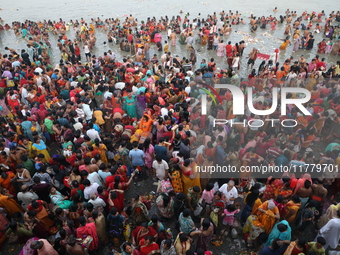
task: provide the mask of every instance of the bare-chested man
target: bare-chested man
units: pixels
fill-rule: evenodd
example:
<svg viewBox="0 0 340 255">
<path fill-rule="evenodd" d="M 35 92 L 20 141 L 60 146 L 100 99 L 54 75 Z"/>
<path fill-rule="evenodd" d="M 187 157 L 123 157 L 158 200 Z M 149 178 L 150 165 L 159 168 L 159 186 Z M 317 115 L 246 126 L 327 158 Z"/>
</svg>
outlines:
<svg viewBox="0 0 340 255">
<path fill-rule="evenodd" d="M 104 57 L 103 58 L 106 63 L 109 63 L 111 61 L 111 57 L 105 52 L 104 53 Z"/>
<path fill-rule="evenodd" d="M 76 242 L 76 238 L 72 235 L 70 235 L 67 241 L 66 250 L 68 254 L 77 255 L 85 255 L 85 253 L 84 249 L 81 245 Z"/>
<path fill-rule="evenodd" d="M 163 64 L 167 61 L 168 55 L 167 53 L 164 53 L 161 57 L 160 59 L 162 64 Z"/>
<path fill-rule="evenodd" d="M 177 37 L 175 31 L 172 31 L 172 32 L 169 37 L 170 39 L 170 45 L 172 46 L 176 46 Z"/>
<path fill-rule="evenodd" d="M 303 36 L 306 37 L 309 35 L 310 35 L 310 29 L 308 26 L 306 30 L 304 30 Z"/>
<path fill-rule="evenodd" d="M 143 55 L 142 57 L 142 53 L 141 55 L 137 50 L 137 53 L 135 57 L 135 62 L 138 63 L 142 63 Z"/>
<path fill-rule="evenodd" d="M 324 188 L 323 184 L 324 180 L 322 178 L 318 178 L 312 186 L 312 189 L 313 193 L 311 197 L 311 199 L 316 200 L 320 202 L 322 202 L 325 198 L 328 192 L 326 188 Z"/>
<path fill-rule="evenodd" d="M 97 39 L 96 38 L 93 34 L 90 34 L 90 39 L 88 41 L 89 48 L 91 51 L 94 47 Z"/>
<path fill-rule="evenodd" d="M 231 25 L 230 25 L 226 27 L 225 30 L 225 34 L 228 35 L 231 33 L 232 29 Z"/>
<path fill-rule="evenodd" d="M 292 21 L 292 16 L 288 16 L 287 20 L 287 24 L 290 24 Z"/>
<path fill-rule="evenodd" d="M 136 53 L 135 61 L 138 63 L 142 63 L 143 61 L 144 50 L 144 46 L 143 46 L 139 48 L 138 49 Z"/>
<path fill-rule="evenodd" d="M 62 25 L 59 29 L 60 36 L 61 34 L 62 36 L 65 35 L 66 31 L 64 27 Z"/>
<path fill-rule="evenodd" d="M 255 48 L 253 48 L 249 54 L 249 59 L 247 64 L 248 68 L 250 64 L 252 70 L 253 67 L 256 59 L 256 56 L 258 52 L 259 51 Z"/>
<path fill-rule="evenodd" d="M 21 158 L 20 160 L 21 155 L 27 154 L 26 148 L 25 150 L 24 148 L 17 146 L 19 147 L 10 148 L 10 155 L 9 155 L 12 160 L 18 164 L 21 164 L 22 163 Z"/>
<path fill-rule="evenodd" d="M 306 58 L 305 60 L 304 55 L 301 55 L 299 59 L 298 60 L 299 64 L 301 68 L 305 67 L 306 62 Z"/>
<path fill-rule="evenodd" d="M 150 44 L 147 42 L 145 42 L 144 47 L 144 54 L 146 59 L 149 60 L 150 60 Z"/>
<path fill-rule="evenodd" d="M 300 198 L 301 203 L 301 207 L 302 209 L 307 202 L 308 200 L 312 195 L 313 193 L 313 191 L 311 187 L 311 182 L 309 180 L 305 180 L 304 185 L 304 186 L 299 188 L 299 189 L 296 193 Z"/>
<path fill-rule="evenodd" d="M 15 51 L 17 50 L 12 49 L 14 48 L 5 47 L 5 50 L 11 51 L 9 52 L 13 55 L 17 55 L 19 54 Z"/>
<path fill-rule="evenodd" d="M 39 42 L 42 38 L 42 35 L 37 33 L 35 33 L 34 37 L 33 35 L 33 39 L 35 42 Z"/>
<path fill-rule="evenodd" d="M 243 54 L 244 49 L 246 46 L 244 41 L 241 41 L 239 45 L 239 53 L 241 57 Z"/>
<path fill-rule="evenodd" d="M 293 25 L 295 29 L 296 28 L 299 28 L 300 22 L 299 20 L 296 20 Z"/>
<path fill-rule="evenodd" d="M 285 34 L 291 34 L 291 26 L 292 25 L 288 24 L 285 29 L 284 35 Z"/>
</svg>

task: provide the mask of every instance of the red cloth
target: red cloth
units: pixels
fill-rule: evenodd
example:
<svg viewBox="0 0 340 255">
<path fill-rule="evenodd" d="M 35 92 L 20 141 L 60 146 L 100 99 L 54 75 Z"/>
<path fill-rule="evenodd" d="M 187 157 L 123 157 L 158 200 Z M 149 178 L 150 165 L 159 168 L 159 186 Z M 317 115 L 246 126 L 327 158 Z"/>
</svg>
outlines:
<svg viewBox="0 0 340 255">
<path fill-rule="evenodd" d="M 121 181 L 124 180 L 123 176 L 118 174 L 116 174 L 114 175 L 108 176 L 105 181 L 106 188 L 108 188 L 111 183 L 115 183 L 114 182 L 115 177 L 119 175 L 121 177 Z"/>
<path fill-rule="evenodd" d="M 113 110 L 113 114 L 117 112 L 119 112 L 122 116 L 124 114 L 123 110 L 120 108 L 114 108 Z"/>
<path fill-rule="evenodd" d="M 140 254 L 143 255 L 147 255 L 153 253 L 151 252 L 157 253 L 157 250 L 159 250 L 159 245 L 157 243 L 153 243 L 149 245 L 144 245 L 145 240 L 143 240 L 145 239 L 141 240 L 140 245 L 141 246 L 140 249 Z"/>
<path fill-rule="evenodd" d="M 150 225 L 148 228 L 149 231 L 146 233 L 145 234 L 141 233 L 141 226 L 138 226 L 132 233 L 132 235 L 134 238 L 136 242 L 137 243 L 138 243 L 147 236 L 149 235 L 153 237 L 155 237 L 157 235 L 157 231 L 153 228 Z"/>
<path fill-rule="evenodd" d="M 98 248 L 98 238 L 95 223 L 88 223 L 84 226 L 81 226 L 76 230 L 76 234 L 77 238 L 80 238 L 84 240 L 87 236 L 91 236 L 93 239 L 89 247 L 89 250 L 94 250 Z"/>
<path fill-rule="evenodd" d="M 43 104 L 40 104 L 39 107 L 39 112 L 38 110 L 37 114 L 40 120 L 44 120 L 48 115 L 48 112 L 45 108 Z"/>
<path fill-rule="evenodd" d="M 77 188 L 73 188 L 70 193 L 70 197 L 73 198 L 75 194 L 79 193 L 78 192 L 78 189 Z M 85 187 L 84 185 L 80 184 L 79 187 L 80 190 L 83 191 L 84 191 Z"/>
<path fill-rule="evenodd" d="M 302 187 L 304 187 L 304 184 L 306 180 L 309 180 L 312 184 L 312 180 L 310 174 L 305 174 L 302 176 L 303 177 L 297 180 L 294 192 L 294 194 Z"/>
<path fill-rule="evenodd" d="M 296 187 L 298 179 L 294 178 L 291 178 L 290 183 L 290 188 L 294 189 Z"/>
<path fill-rule="evenodd" d="M 230 55 L 228 54 L 232 53 L 232 46 L 233 45 L 229 44 L 225 46 L 226 50 L 226 55 Z"/>
<path fill-rule="evenodd" d="M 117 192 L 117 198 L 112 201 L 114 205 L 119 213 L 122 213 L 124 208 L 124 193 L 121 193 Z M 107 199 L 107 204 L 109 204 L 109 199 Z"/>
<path fill-rule="evenodd" d="M 256 57 L 263 60 L 268 61 L 270 59 L 270 55 L 259 53 L 257 53 Z"/>
</svg>

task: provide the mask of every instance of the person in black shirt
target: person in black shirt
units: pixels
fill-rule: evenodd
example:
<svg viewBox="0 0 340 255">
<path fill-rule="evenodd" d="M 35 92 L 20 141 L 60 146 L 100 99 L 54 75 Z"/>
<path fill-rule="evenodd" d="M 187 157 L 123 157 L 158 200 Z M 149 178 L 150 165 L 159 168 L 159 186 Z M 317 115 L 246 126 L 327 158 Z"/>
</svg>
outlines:
<svg viewBox="0 0 340 255">
<path fill-rule="evenodd" d="M 298 73 L 300 69 L 300 67 L 298 65 L 298 61 L 295 61 L 293 65 L 291 66 L 290 70 L 296 72 L 294 73 Z"/>
<path fill-rule="evenodd" d="M 31 187 L 32 191 L 33 191 L 38 195 L 39 199 L 44 201 L 48 203 L 50 203 L 50 199 L 49 195 L 50 185 L 47 183 L 41 183 L 41 181 L 40 177 L 37 176 L 33 178 L 33 180 L 35 184 Z"/>
<path fill-rule="evenodd" d="M 311 200 L 302 211 L 301 216 L 296 220 L 301 220 L 301 226 L 299 230 L 302 233 L 306 233 L 307 231 L 312 232 L 314 232 L 310 230 L 312 230 L 314 226 L 313 223 L 315 219 L 315 215 L 316 217 L 319 213 L 315 208 L 317 207 L 319 203 L 315 200 Z M 311 235 L 314 233 L 310 233 L 307 235 Z"/>
<path fill-rule="evenodd" d="M 21 56 L 23 60 L 23 63 L 27 65 L 27 66 L 31 66 L 31 62 L 29 58 L 29 54 L 23 49 L 21 51 Z"/>
<path fill-rule="evenodd" d="M 251 32 L 254 32 L 252 33 L 256 32 L 257 28 L 257 26 L 255 23 L 251 28 Z"/>
<path fill-rule="evenodd" d="M 188 197 L 183 193 L 177 193 L 174 200 L 174 210 L 176 219 L 178 219 L 179 215 L 183 212 L 186 207 L 185 206 L 186 197 Z"/>
<path fill-rule="evenodd" d="M 182 143 L 181 141 L 180 148 L 180 150 L 179 150 L 181 154 L 182 154 L 184 159 L 189 159 L 190 157 L 190 150 L 189 146 L 190 142 L 189 139 L 184 139 Z"/>
<path fill-rule="evenodd" d="M 174 141 L 173 142 L 173 149 L 174 153 L 175 151 L 179 151 L 180 149 L 181 139 L 181 135 L 179 134 L 178 133 L 175 137 Z"/>
<path fill-rule="evenodd" d="M 310 37 L 310 38 L 307 42 L 306 50 L 312 50 L 312 49 L 314 45 L 314 38 L 311 34 Z"/>
</svg>

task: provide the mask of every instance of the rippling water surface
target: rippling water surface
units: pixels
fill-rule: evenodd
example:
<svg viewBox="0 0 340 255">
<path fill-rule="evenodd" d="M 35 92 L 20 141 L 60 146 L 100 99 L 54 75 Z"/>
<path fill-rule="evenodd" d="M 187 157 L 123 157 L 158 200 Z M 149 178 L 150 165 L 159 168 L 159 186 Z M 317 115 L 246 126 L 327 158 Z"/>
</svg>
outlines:
<svg viewBox="0 0 340 255">
<path fill-rule="evenodd" d="M 139 0 L 135 1 L 101 0 L 70 0 L 56 1 L 48 0 L 44 1 L 36 0 L 26 1 L 22 0 L 18 1 L 3 1 L 1 3 L 0 17 L 7 23 L 14 21 L 23 21 L 27 19 L 36 21 L 45 19 L 58 20 L 61 18 L 66 21 L 84 18 L 88 23 L 93 18 L 99 17 L 102 19 L 119 17 L 122 21 L 127 15 L 131 14 L 140 21 L 154 16 L 158 19 L 161 15 L 171 17 L 174 15 L 179 15 L 180 10 L 190 13 L 190 18 L 196 18 L 200 12 L 202 19 L 214 12 L 218 13 L 222 10 L 229 11 L 237 11 L 242 14 L 244 20 L 248 23 L 251 12 L 256 16 L 268 15 L 272 15 L 278 18 L 280 14 L 283 15 L 286 9 L 297 11 L 299 16 L 304 10 L 310 12 L 314 11 L 319 12 L 323 9 L 327 14 L 339 7 L 338 1 L 330 0 L 318 1 L 314 0 L 308 1 L 304 1 L 288 0 L 277 3 L 268 0 L 264 1 L 234 1 L 216 0 L 212 1 L 176 0 L 167 1 L 161 0 Z M 285 38 L 283 33 L 285 24 L 277 24 L 277 30 L 271 31 L 268 24 L 267 29 L 263 30 L 259 28 L 256 33 L 251 35 L 255 37 L 258 42 L 254 43 L 248 43 L 244 56 L 241 60 L 241 75 L 247 74 L 245 57 L 249 53 L 252 47 L 258 47 L 261 53 L 270 54 L 282 43 L 279 39 Z M 4 52 L 4 46 L 16 49 L 20 49 L 25 48 L 26 43 L 22 38 L 14 36 L 13 31 L 0 31 L 0 52 Z M 281 52 L 279 60 L 281 64 L 285 59 L 291 55 L 296 59 L 303 53 L 308 61 L 315 56 L 317 49 L 317 44 L 321 39 L 321 34 L 317 34 L 313 51 L 308 51 L 300 50 L 296 53 L 292 53 L 293 46 L 288 47 L 286 51 Z M 109 48 L 116 52 L 120 60 L 126 53 L 121 52 L 116 45 L 109 45 L 104 47 L 103 41 L 106 41 L 106 33 L 96 30 L 97 43 L 93 53 L 100 55 Z M 233 44 L 247 38 L 250 33 L 248 24 L 233 26 L 233 32 L 228 36 L 224 36 L 224 41 L 231 41 Z M 202 58 L 208 59 L 214 57 L 220 68 L 227 68 L 226 60 L 216 56 L 216 52 L 207 50 L 199 45 L 195 45 L 199 64 Z M 51 35 L 52 51 L 54 57 L 53 62 L 57 62 L 60 58 L 60 52 L 56 48 L 56 37 Z M 187 56 L 188 54 L 184 47 L 178 44 L 176 47 L 170 47 L 170 51 L 182 56 Z M 338 58 L 328 55 L 324 55 L 330 63 L 334 63 Z M 74 39 L 74 32 L 72 30 L 66 33 L 69 38 Z M 279 9 L 277 13 L 272 12 L 275 6 Z M 154 47 L 151 54 L 158 53 Z M 261 61 L 257 60 L 255 67 L 259 65 Z M 307 20 L 303 22 L 307 25 Z"/>
</svg>

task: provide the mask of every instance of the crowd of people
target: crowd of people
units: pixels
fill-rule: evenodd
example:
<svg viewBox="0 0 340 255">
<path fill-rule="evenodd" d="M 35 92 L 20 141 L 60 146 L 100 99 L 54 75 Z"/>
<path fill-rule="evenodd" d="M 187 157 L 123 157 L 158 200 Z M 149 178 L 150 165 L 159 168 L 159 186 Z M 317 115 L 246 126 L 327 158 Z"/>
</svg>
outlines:
<svg viewBox="0 0 340 255">
<path fill-rule="evenodd" d="M 24 245 L 20 254 L 93 254 L 109 245 L 111 253 L 142 255 L 157 254 L 168 255 L 201 254 L 211 255 L 214 247 L 242 235 L 249 251 L 255 251 L 262 255 L 325 254 L 325 250 L 337 248 L 340 235 L 340 204 L 338 170 L 340 163 L 340 62 L 330 65 L 323 54 L 339 55 L 339 31 L 340 13 L 304 13 L 300 16 L 287 10 L 285 15 L 278 18 L 250 16 L 251 31 L 255 33 L 259 24 L 262 29 L 268 24 L 276 30 L 276 22 L 287 23 L 284 34 L 294 34 L 294 52 L 301 48 L 312 49 L 314 44 L 313 33 L 324 33 L 325 39 L 318 44 L 318 55 L 307 61 L 302 54 L 299 59 L 288 58 L 282 63 L 277 62 L 277 50 L 273 59 L 262 62 L 257 70 L 252 68 L 260 52 L 254 47 L 248 57 L 249 76 L 242 78 L 238 74 L 246 43 L 242 41 L 233 45 L 229 42 L 225 45 L 222 38 L 232 33 L 232 26 L 245 22 L 238 12 L 208 15 L 206 19 L 200 17 L 189 20 L 190 15 L 159 19 L 151 18 L 140 22 L 131 15 L 121 22 L 117 19 L 92 19 L 88 25 L 85 20 L 75 21 L 13 22 L 11 26 L 1 24 L 0 30 L 12 28 L 16 35 L 27 41 L 27 47 L 20 52 L 8 46 L 1 55 L 0 102 L 1 127 L 0 148 L 0 244 L 19 242 Z M 231 90 L 215 89 L 222 103 L 218 104 L 209 91 L 216 84 L 231 84 L 237 86 L 246 94 L 252 87 L 254 107 L 259 110 L 268 110 L 273 102 L 272 88 L 298 87 L 310 90 L 311 100 L 303 106 L 312 114 L 305 117 L 295 105 L 287 105 L 287 116 L 280 115 L 279 108 L 268 116 L 253 115 L 247 107 L 245 115 L 234 115 Z M 237 170 L 242 166 L 290 166 L 304 171 L 282 173 L 278 176 L 264 176 L 260 178 L 236 172 L 227 179 L 197 171 L 197 167 L 217 165 L 233 165 Z M 119 59 L 110 49 L 98 57 L 91 53 L 96 46 L 95 33 L 98 29 L 107 32 L 108 44 L 117 43 L 122 51 L 131 52 L 127 58 Z M 197 64 L 195 48 L 197 44 L 207 45 L 207 50 L 216 51 L 218 56 L 226 59 L 226 65 L 218 67 L 213 58 Z M 57 64 L 53 65 L 49 36 L 57 36 L 61 57 Z M 139 195 L 138 188 L 149 183 L 148 179 L 154 180 L 155 199 Z M 187 45 L 189 56 L 181 58 L 170 50 L 177 42 Z M 281 126 L 279 122 L 264 122 L 269 118 L 297 122 L 296 126 Z M 236 124 L 213 125 L 214 119 L 234 120 Z M 202 114 L 202 94 L 208 97 L 206 114 Z M 70 40 L 67 36 L 70 26 L 75 29 L 75 38 Z M 321 175 L 315 175 L 311 167 L 326 169 Z M 302 98 L 300 94 L 291 92 L 286 97 L 291 99 Z M 279 49 L 286 50 L 290 42 L 288 36 Z M 153 43 L 161 54 L 151 55 Z M 125 197 L 127 190 L 135 193 L 130 200 Z M 308 27 L 304 29 L 302 20 L 308 20 Z M 156 213 L 149 213 L 152 207 L 157 207 Z M 258 125 L 242 125 L 244 121 Z M 161 31 L 167 31 L 165 41 Z M 165 229 L 170 221 L 172 228 Z"/>
</svg>

